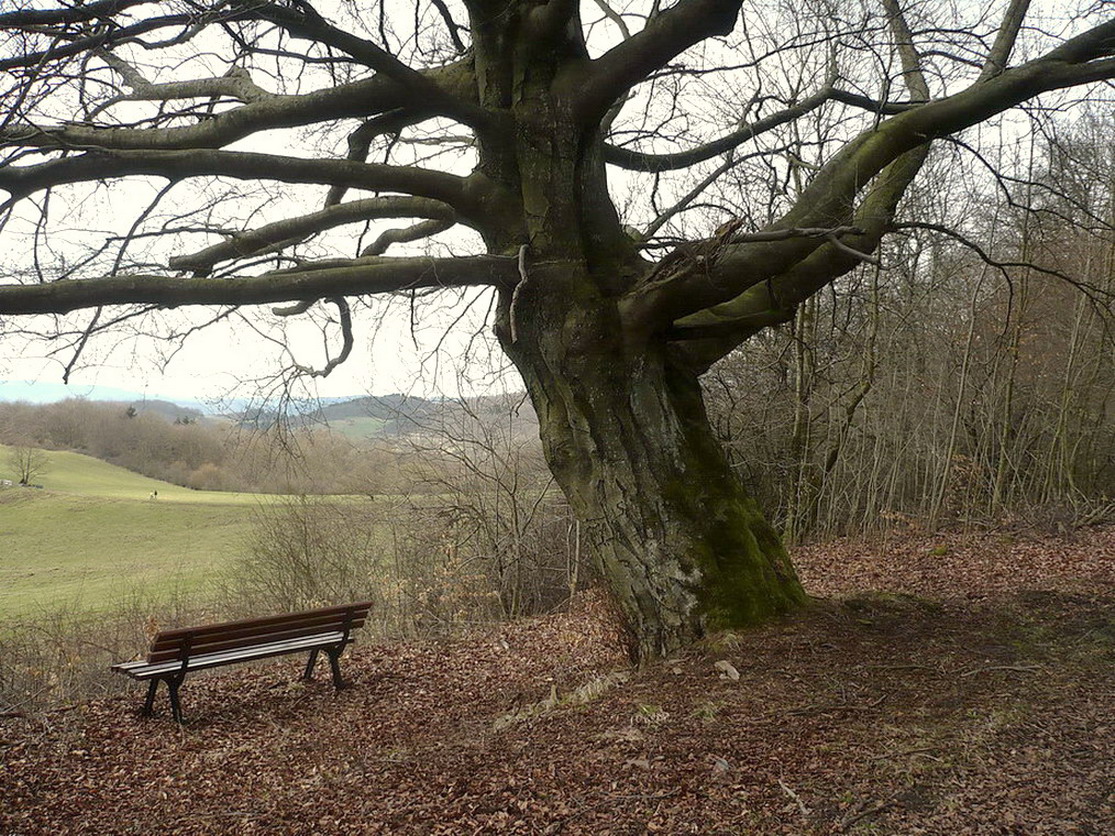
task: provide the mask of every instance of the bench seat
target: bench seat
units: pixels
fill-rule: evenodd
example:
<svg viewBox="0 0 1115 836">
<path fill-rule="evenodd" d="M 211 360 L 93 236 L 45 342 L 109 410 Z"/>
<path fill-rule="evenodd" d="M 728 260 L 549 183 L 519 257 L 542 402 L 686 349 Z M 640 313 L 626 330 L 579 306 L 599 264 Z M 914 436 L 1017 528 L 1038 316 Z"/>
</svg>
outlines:
<svg viewBox="0 0 1115 836">
<path fill-rule="evenodd" d="M 351 639 L 346 640 L 343 632 L 335 631 L 315 636 L 274 642 L 250 647 L 188 657 L 184 668 L 188 671 L 198 670 L 277 656 L 301 651 L 334 646 L 343 641 L 350 643 Z M 150 663 L 144 660 L 115 664 L 111 668 L 137 679 L 146 679 L 180 671 L 183 666 L 181 661 Z"/>
</svg>

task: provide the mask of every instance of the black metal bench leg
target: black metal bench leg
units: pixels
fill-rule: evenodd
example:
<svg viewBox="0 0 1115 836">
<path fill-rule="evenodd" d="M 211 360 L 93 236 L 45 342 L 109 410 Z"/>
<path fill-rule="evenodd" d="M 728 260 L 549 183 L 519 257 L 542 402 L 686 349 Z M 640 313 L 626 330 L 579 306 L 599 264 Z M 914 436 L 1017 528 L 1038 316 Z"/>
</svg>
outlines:
<svg viewBox="0 0 1115 836">
<path fill-rule="evenodd" d="M 181 725 L 184 721 L 183 720 L 179 696 L 179 688 L 184 679 L 184 675 L 167 679 L 173 717 L 174 721 Z"/>
<path fill-rule="evenodd" d="M 144 705 L 141 714 L 146 717 L 152 716 L 153 712 L 153 706 L 159 680 L 157 677 L 150 680 Z"/>
<path fill-rule="evenodd" d="M 339 660 L 340 656 L 343 651 L 343 648 L 327 648 L 325 649 L 328 656 L 332 672 L 333 682 L 336 690 L 342 689 L 346 684 L 342 678 L 339 666 Z"/>
<path fill-rule="evenodd" d="M 313 679 L 314 668 L 318 657 L 318 649 L 314 648 L 310 652 L 309 658 L 303 675 L 302 679 L 308 681 Z"/>
</svg>

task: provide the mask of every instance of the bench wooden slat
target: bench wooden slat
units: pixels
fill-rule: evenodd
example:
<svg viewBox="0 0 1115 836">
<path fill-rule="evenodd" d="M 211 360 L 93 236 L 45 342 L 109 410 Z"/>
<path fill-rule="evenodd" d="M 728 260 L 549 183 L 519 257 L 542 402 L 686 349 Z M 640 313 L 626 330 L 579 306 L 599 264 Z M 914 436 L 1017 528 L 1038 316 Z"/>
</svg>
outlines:
<svg viewBox="0 0 1115 836">
<path fill-rule="evenodd" d="M 294 626 L 278 625 L 284 629 L 279 630 L 272 628 L 267 633 L 235 631 L 228 631 L 199 636 L 191 636 L 188 652 L 190 656 L 212 653 L 231 648 L 268 644 L 277 641 L 321 634 L 325 632 L 343 632 L 345 624 L 344 619 L 333 619 L 326 623 Z M 154 663 L 179 659 L 184 646 L 182 637 L 170 642 L 164 641 L 157 637 L 147 658 L 148 663 Z M 364 618 L 354 618 L 348 626 L 352 630 L 362 627 L 365 622 Z"/>
<path fill-rule="evenodd" d="M 312 619 L 319 617 L 327 622 L 330 616 L 338 616 L 342 620 L 347 612 L 352 611 L 354 616 L 366 616 L 373 603 L 365 601 L 345 606 L 336 606 L 283 615 L 233 621 L 182 628 L 177 628 L 161 631 L 156 639 L 177 640 L 188 634 L 201 635 L 213 632 L 221 632 L 225 630 L 251 630 Z"/>
</svg>

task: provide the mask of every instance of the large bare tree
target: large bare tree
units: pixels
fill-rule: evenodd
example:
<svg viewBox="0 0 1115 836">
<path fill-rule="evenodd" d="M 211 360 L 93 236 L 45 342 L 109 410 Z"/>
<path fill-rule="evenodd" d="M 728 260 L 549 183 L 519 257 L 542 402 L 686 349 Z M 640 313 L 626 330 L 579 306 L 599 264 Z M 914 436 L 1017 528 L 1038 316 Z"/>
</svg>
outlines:
<svg viewBox="0 0 1115 836">
<path fill-rule="evenodd" d="M 800 606 L 805 596 L 780 541 L 731 471 L 706 417 L 699 379 L 713 363 L 764 329 L 790 320 L 797 305 L 875 255 L 932 144 L 1038 98 L 1059 105 L 1068 88 L 1096 89 L 1115 75 L 1115 22 L 1108 2 L 1056 3 L 1042 10 L 1024 0 L 987 4 L 741 0 L 593 0 L 367 0 L 91 0 L 87 2 L 27 2 L 3 15 L 2 208 L 10 228 L 28 229 L 34 263 L 0 289 L 0 315 L 8 328 L 19 316 L 96 309 L 77 342 L 140 311 L 183 306 L 282 306 L 282 315 L 305 314 L 316 302 L 336 311 L 343 343 L 323 372 L 351 351 L 354 300 L 378 294 L 486 287 L 494 292 L 493 332 L 524 380 L 536 410 L 547 461 L 583 525 L 628 619 L 641 657 L 666 652 L 712 628 L 742 626 Z M 87 188 L 125 179 L 166 184 L 134 210 L 126 226 L 80 257 L 54 242 Z M 450 226 L 474 231 L 427 255 L 385 256 L 387 248 L 446 234 Z M 318 187 L 318 205 L 273 218 L 286 195 L 308 196 Z"/>
</svg>

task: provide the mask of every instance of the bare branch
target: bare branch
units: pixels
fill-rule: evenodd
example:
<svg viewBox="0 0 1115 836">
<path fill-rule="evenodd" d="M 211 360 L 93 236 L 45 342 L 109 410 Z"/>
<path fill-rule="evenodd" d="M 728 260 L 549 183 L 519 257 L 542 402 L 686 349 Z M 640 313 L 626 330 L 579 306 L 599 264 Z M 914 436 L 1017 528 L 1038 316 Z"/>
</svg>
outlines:
<svg viewBox="0 0 1115 836">
<path fill-rule="evenodd" d="M 585 76 L 570 79 L 578 122 L 588 124 L 599 120 L 617 99 L 653 72 L 690 47 L 711 36 L 728 34 L 734 27 L 742 0 L 680 0 L 675 6 L 651 19 L 641 31 L 610 50 L 589 65 Z"/>
<path fill-rule="evenodd" d="M 454 46 L 459 54 L 466 52 L 467 48 L 461 38 L 459 33 L 468 31 L 467 27 L 462 26 L 456 23 L 451 14 L 444 0 L 432 0 L 435 7 L 442 18 Z"/>
<path fill-rule="evenodd" d="M 426 106 L 466 124 L 475 126 L 485 124 L 488 120 L 487 112 L 441 86 L 429 75 L 411 68 L 373 42 L 349 33 L 330 24 L 304 0 L 298 0 L 297 11 L 270 4 L 261 5 L 255 0 L 233 0 L 233 5 L 241 7 L 246 16 L 267 20 L 281 26 L 293 35 L 339 49 L 376 71 L 389 77 L 402 86 L 413 96 L 423 99 Z"/>
<path fill-rule="evenodd" d="M 922 67 L 922 60 L 918 53 L 911 31 L 897 0 L 882 0 L 883 6 L 889 17 L 889 22 L 895 37 L 895 47 L 902 65 L 906 86 L 915 99 L 927 101 L 930 99 L 930 91 Z"/>
<path fill-rule="evenodd" d="M 829 95 L 829 99 L 879 115 L 893 115 L 905 112 L 924 104 L 924 100 L 903 102 L 879 101 L 865 96 L 840 89 L 833 89 Z"/>
<path fill-rule="evenodd" d="M 379 235 L 375 241 L 361 251 L 360 256 L 365 257 L 382 255 L 393 244 L 411 242 L 427 238 L 449 229 L 454 225 L 455 221 L 451 218 L 424 221 L 402 229 L 390 229 Z"/>
<path fill-rule="evenodd" d="M 1109 21 L 1076 37 L 1042 57 L 975 84 L 965 90 L 892 117 L 848 143 L 815 177 L 793 208 L 769 229 L 849 224 L 855 198 L 879 173 L 913 149 L 927 145 L 931 140 L 966 128 L 1044 92 L 1080 83 L 1082 78 L 1091 79 L 1098 67 L 1115 75 L 1115 66 L 1106 61 L 1092 62 L 1115 52 L 1115 21 Z M 727 246 L 716 252 L 715 271 L 707 261 L 667 261 L 628 299 L 629 314 L 653 329 L 695 312 L 726 302 L 736 295 L 784 275 L 799 276 L 788 283 L 802 289 L 815 286 L 823 274 L 819 265 L 797 272 L 795 266 L 809 259 L 812 266 L 824 261 L 811 259 L 819 244 L 816 240 L 796 237 L 782 241 Z M 829 272 L 829 280 L 851 268 L 838 258 L 839 272 Z M 855 243 L 859 253 L 871 253 L 875 247 Z M 908 79 L 918 85 L 917 73 L 906 73 Z M 895 176 L 906 168 L 904 164 L 893 170 Z M 889 201 L 879 200 L 875 205 L 884 206 Z M 836 250 L 827 244 L 825 254 Z"/>
<path fill-rule="evenodd" d="M 9 58 L 0 59 L 0 70 L 11 71 L 27 67 L 36 67 L 43 64 L 73 57 L 93 50 L 110 48 L 114 45 L 136 40 L 139 36 L 166 28 L 177 28 L 182 31 L 172 39 L 176 43 L 187 39 L 210 23 L 231 18 L 226 12 L 213 11 L 196 14 L 176 14 L 143 20 L 129 26 L 108 26 L 98 27 L 93 30 L 94 34 L 78 36 L 62 32 L 55 32 L 55 42 L 49 49 L 16 55 Z M 81 32 L 92 31 L 84 27 Z M 60 41 L 70 41 L 60 46 Z"/>
<path fill-rule="evenodd" d="M 25 28 L 83 23 L 109 17 L 136 6 L 155 3 L 160 0 L 98 0 L 97 2 L 51 10 L 33 9 L 21 9 L 16 11 L 0 14 L 0 29 Z"/>
<path fill-rule="evenodd" d="M 286 271 L 234 278 L 180 278 L 163 275 L 137 274 L 79 281 L 75 280 L 41 284 L 0 286 L 0 316 L 48 313 L 58 314 L 89 307 L 128 304 L 151 304 L 173 308 L 188 305 L 256 305 L 429 288 L 489 286 L 511 289 L 519 279 L 515 258 L 493 256 L 450 258 L 381 258 L 353 266 L 341 266 L 324 269 Z"/>
<path fill-rule="evenodd" d="M 326 365 L 322 368 L 317 370 L 301 365 L 296 366 L 297 371 L 307 376 L 324 378 L 329 376 L 331 372 L 346 361 L 350 355 L 354 345 L 354 339 L 351 312 L 348 302 L 342 297 L 332 297 L 328 301 L 337 307 L 343 340 L 341 352 L 334 358 L 328 357 L 328 348 Z M 301 303 L 290 308 L 274 308 L 272 312 L 283 317 L 306 312 L 312 304 Z"/>
<path fill-rule="evenodd" d="M 365 122 L 349 135 L 347 143 L 348 147 L 346 158 L 351 161 L 366 162 L 373 140 L 377 137 L 387 134 L 397 134 L 404 128 L 429 118 L 434 113 L 417 109 L 409 109 L 399 108 L 379 115 Z M 347 186 L 339 185 L 331 188 L 325 200 L 325 205 L 330 206 L 339 203 L 347 192 Z"/>
<path fill-rule="evenodd" d="M 92 111 L 90 119 L 118 102 L 131 101 L 167 101 L 175 99 L 225 97 L 248 103 L 270 98 L 271 94 L 254 83 L 246 69 L 234 67 L 221 78 L 206 78 L 153 84 L 131 65 L 111 53 L 101 53 L 100 57 L 122 77 L 126 85 L 132 89 L 131 93 L 114 97 Z"/>
<path fill-rule="evenodd" d="M 730 170 L 759 155 L 769 153 L 777 153 L 788 149 L 784 147 L 770 151 L 757 152 L 739 157 L 732 152 L 728 153 L 724 161 L 672 205 L 659 214 L 644 230 L 641 237 L 644 242 L 653 236 L 671 219 L 687 209 L 702 194 L 714 183 Z"/>
<path fill-rule="evenodd" d="M 205 175 L 299 183 L 338 185 L 374 190 L 391 190 L 442 201 L 454 207 L 466 219 L 476 217 L 479 211 L 466 194 L 466 178 L 421 168 L 332 160 L 308 159 L 260 153 L 201 149 L 190 151 L 98 151 L 30 166 L 0 168 L 0 187 L 17 199 L 46 188 L 62 184 L 135 175 L 161 176 L 174 181 Z"/>
<path fill-rule="evenodd" d="M 949 237 L 973 252 L 983 262 L 1006 276 L 1011 269 L 1025 269 L 1063 281 L 1081 290 L 1091 298 L 1104 297 L 1108 299 L 1115 297 L 1115 292 L 1110 291 L 1079 280 L 1062 271 L 1044 267 L 1031 261 L 1004 261 L 994 258 L 978 243 L 969 237 L 950 227 L 941 224 L 925 222 L 901 222 L 893 225 L 896 231 L 921 230 L 932 232 Z"/>
<path fill-rule="evenodd" d="M 52 127 L 18 124 L 0 130 L 0 145 L 36 148 L 98 148 L 118 150 L 164 150 L 219 147 L 264 130 L 302 126 L 330 118 L 334 119 L 371 116 L 385 111 L 402 108 L 408 110 L 417 104 L 406 90 L 386 77 L 369 79 L 299 95 L 270 95 L 266 99 L 223 112 L 194 125 L 145 129 L 67 125 Z M 462 92 L 472 89 L 471 71 L 463 62 L 427 72 L 441 84 Z M 430 114 L 429 108 L 422 108 L 424 114 Z"/>
<path fill-rule="evenodd" d="M 979 80 L 985 80 L 999 74 L 1005 70 L 1022 24 L 1028 11 L 1031 0 L 1011 0 L 991 50 L 982 68 Z"/>
<path fill-rule="evenodd" d="M 609 145 L 605 150 L 605 161 L 630 170 L 654 172 L 684 168 L 709 159 L 733 149 L 754 138 L 781 125 L 800 117 L 822 105 L 831 98 L 833 89 L 831 84 L 794 105 L 751 123 L 746 123 L 731 133 L 697 147 L 685 151 L 666 154 L 650 154 Z"/>
<path fill-rule="evenodd" d="M 256 255 L 341 225 L 378 218 L 423 217 L 438 219 L 448 227 L 454 223 L 455 215 L 452 208 L 441 202 L 420 198 L 383 197 L 358 200 L 332 206 L 317 212 L 272 223 L 256 229 L 235 234 L 227 240 L 193 254 L 177 256 L 168 260 L 171 269 L 190 271 L 199 276 L 208 275 L 216 264 L 222 261 Z"/>
</svg>

